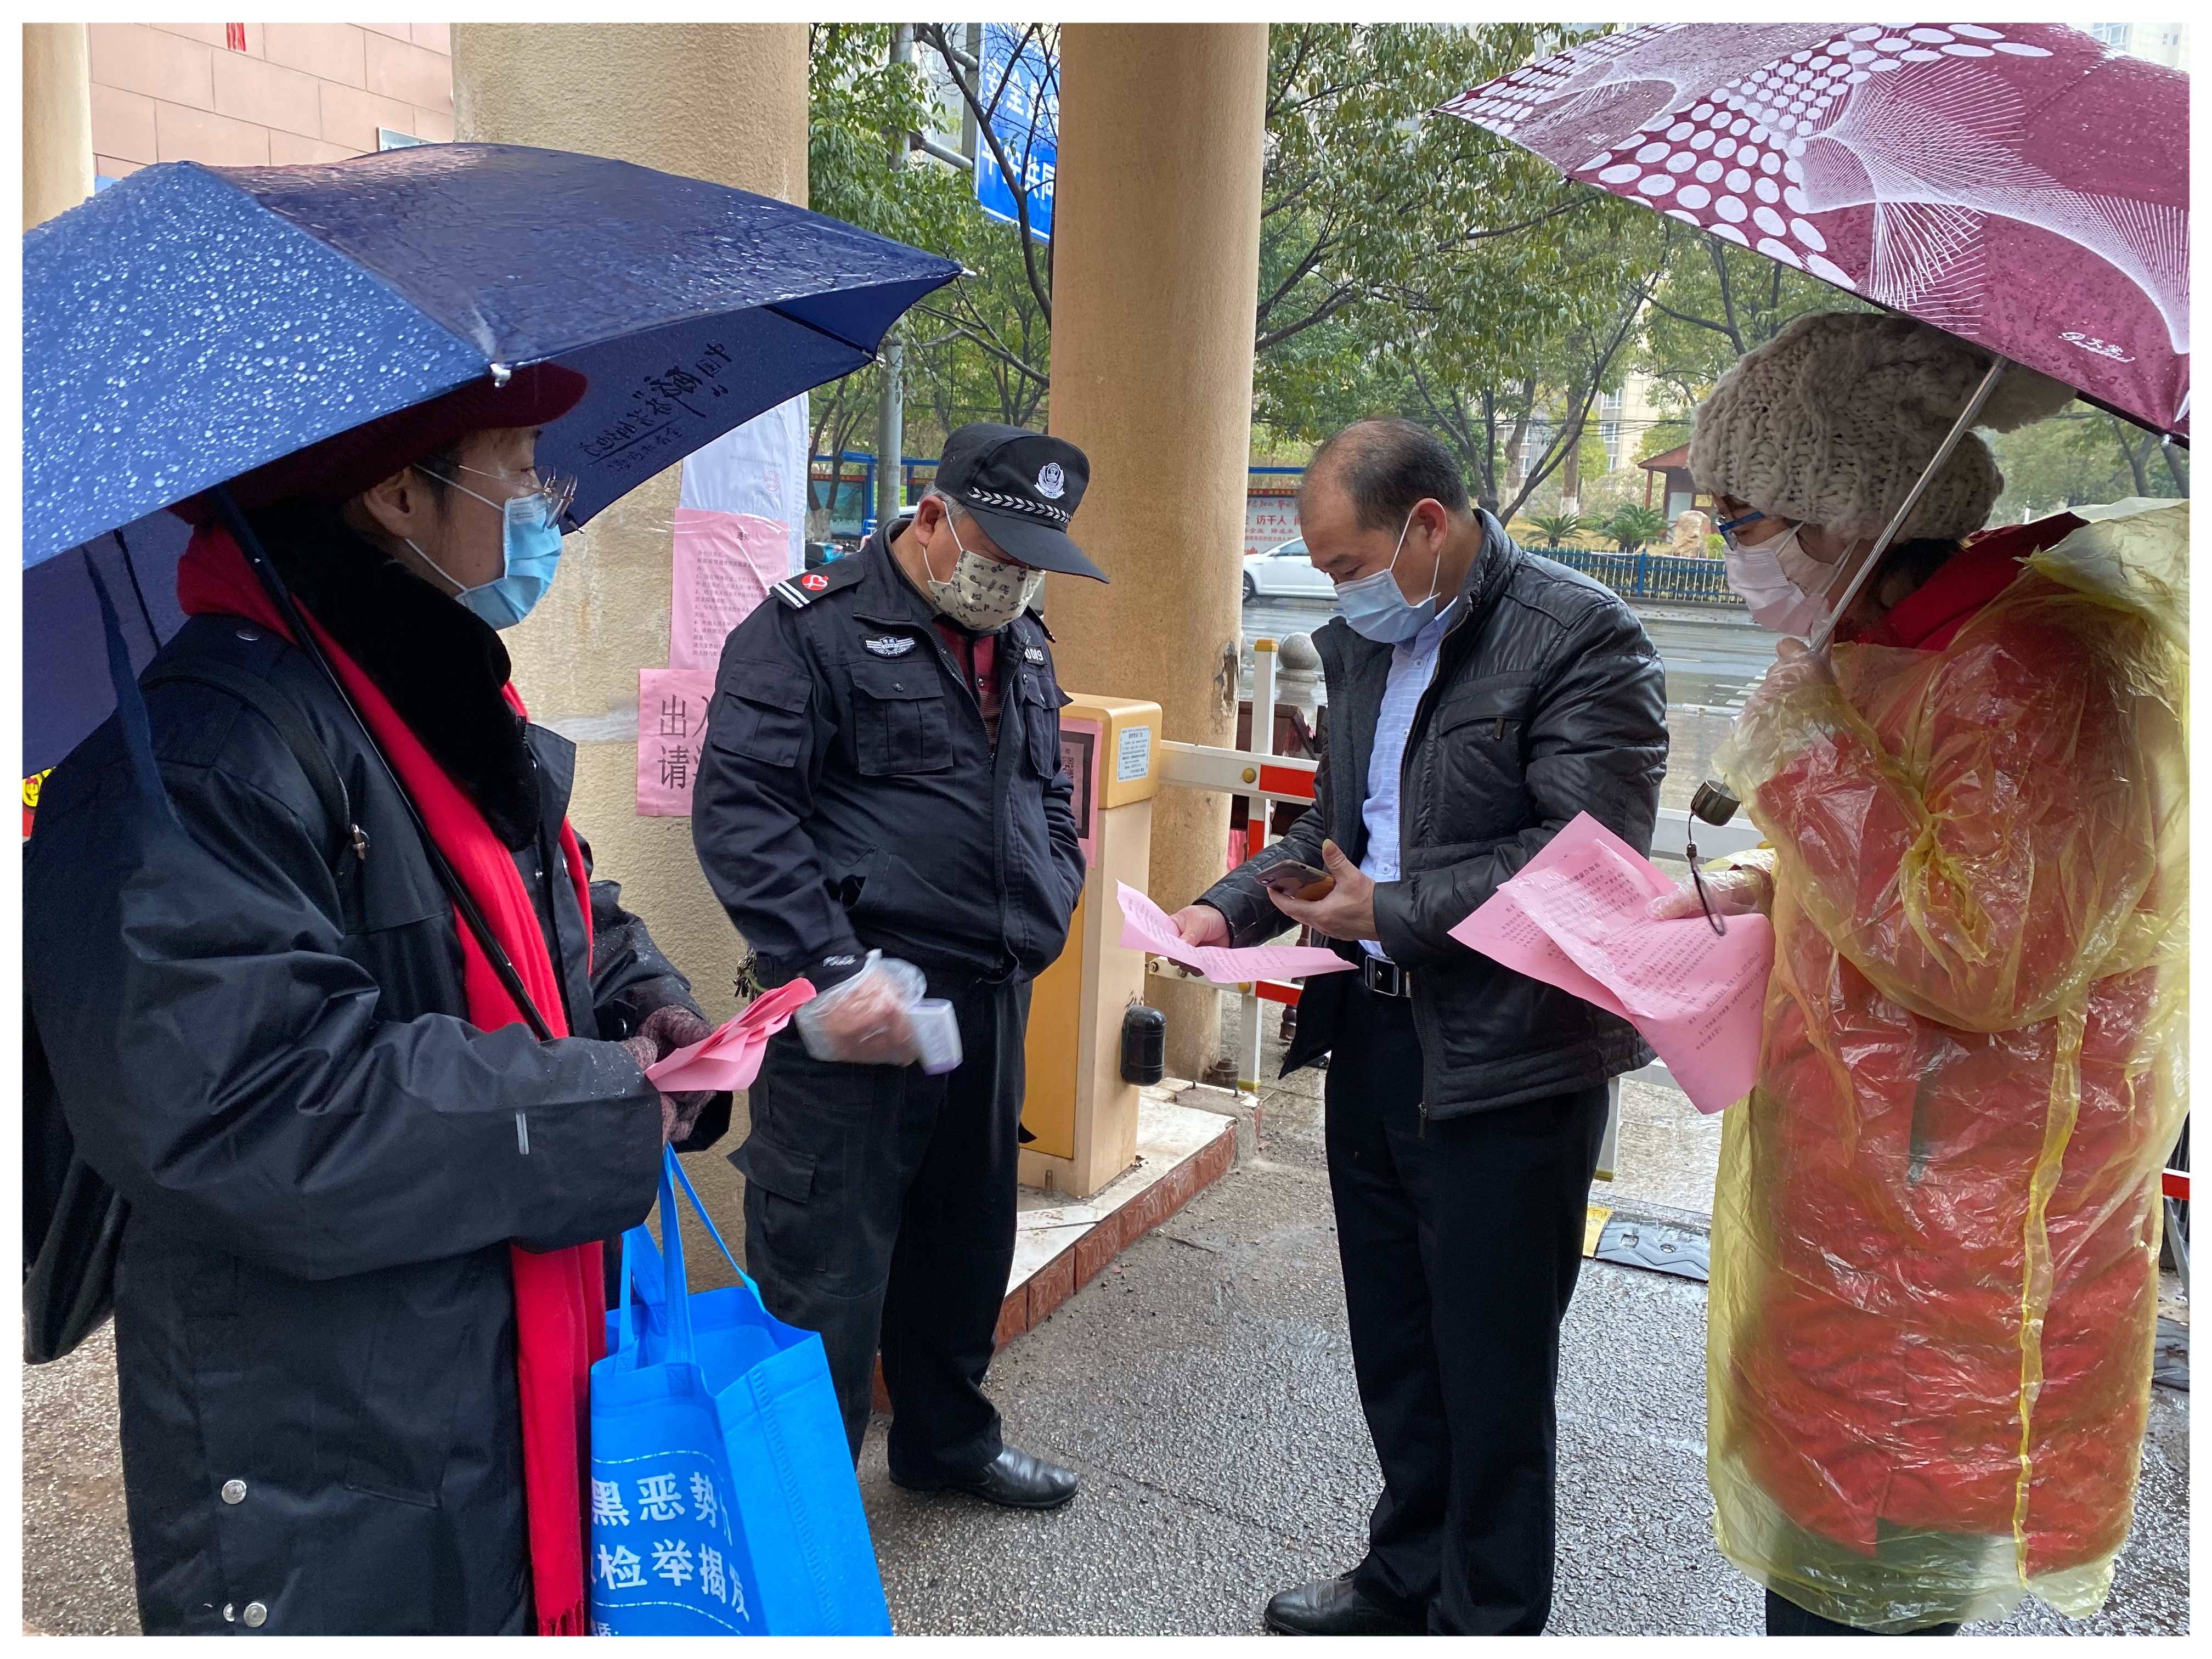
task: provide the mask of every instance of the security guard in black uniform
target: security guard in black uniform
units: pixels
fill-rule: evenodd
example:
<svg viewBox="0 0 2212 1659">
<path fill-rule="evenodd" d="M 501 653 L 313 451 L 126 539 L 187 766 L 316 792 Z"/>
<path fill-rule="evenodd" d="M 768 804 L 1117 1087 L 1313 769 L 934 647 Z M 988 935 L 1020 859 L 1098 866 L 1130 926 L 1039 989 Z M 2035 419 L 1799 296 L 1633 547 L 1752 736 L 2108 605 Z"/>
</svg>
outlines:
<svg viewBox="0 0 2212 1659">
<path fill-rule="evenodd" d="M 981 1391 L 1013 1254 L 1018 1141 L 1030 980 L 1060 955 L 1085 872 L 1059 746 L 1060 692 L 1036 599 L 1047 570 L 1106 580 L 1065 533 L 1089 478 L 1086 458 L 1070 443 L 1008 426 L 977 422 L 951 434 L 928 496 L 851 556 L 784 582 L 727 638 L 691 814 L 696 850 L 715 892 L 752 948 L 763 986 L 805 975 L 820 992 L 812 1054 L 795 1027 L 772 1038 L 750 1096 L 751 1133 L 732 1160 L 744 1174 L 747 1261 L 772 1313 L 823 1336 L 856 1462 L 869 1415 L 872 1360 L 879 1349 L 895 1413 L 888 1454 L 893 1480 L 920 1491 L 956 1487 L 1013 1507 L 1053 1508 L 1074 1495 L 1076 1474 L 1003 1444 L 998 1413 Z M 892 969 L 909 962 L 956 1013 L 964 1060 L 941 1076 L 925 1073 Z"/>
</svg>

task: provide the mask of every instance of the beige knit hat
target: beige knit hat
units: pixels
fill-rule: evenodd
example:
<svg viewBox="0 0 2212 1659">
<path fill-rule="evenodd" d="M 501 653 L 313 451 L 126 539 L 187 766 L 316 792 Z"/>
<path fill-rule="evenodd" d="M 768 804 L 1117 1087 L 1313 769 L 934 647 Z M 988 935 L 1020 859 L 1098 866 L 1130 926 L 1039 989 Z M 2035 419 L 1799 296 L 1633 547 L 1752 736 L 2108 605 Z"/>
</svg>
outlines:
<svg viewBox="0 0 2212 1659">
<path fill-rule="evenodd" d="M 1688 463 L 1696 484 L 1785 518 L 1809 521 L 1851 539 L 1877 537 L 1907 495 L 1990 366 L 1989 352 L 1911 318 L 1883 313 L 1838 313 L 1804 315 L 1734 365 L 1696 410 Z M 1899 539 L 1963 537 L 1982 527 L 2004 483 L 1987 445 L 1971 430 L 1961 440 L 1916 507 Z M 1978 416 L 1977 426 L 2005 432 L 2052 415 L 2075 395 L 2070 387 L 2016 365 L 2002 379 Z"/>
</svg>

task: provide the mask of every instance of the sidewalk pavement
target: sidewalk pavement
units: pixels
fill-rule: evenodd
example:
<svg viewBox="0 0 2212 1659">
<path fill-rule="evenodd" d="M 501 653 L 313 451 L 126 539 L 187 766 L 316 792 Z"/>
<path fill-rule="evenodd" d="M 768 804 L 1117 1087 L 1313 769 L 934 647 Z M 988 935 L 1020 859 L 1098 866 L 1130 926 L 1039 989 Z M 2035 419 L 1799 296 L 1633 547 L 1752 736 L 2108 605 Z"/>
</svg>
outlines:
<svg viewBox="0 0 2212 1659">
<path fill-rule="evenodd" d="M 861 1460 L 860 1479 L 896 1628 L 905 1634 L 1255 1633 L 1270 1592 L 1352 1565 L 1379 1481 L 1354 1389 L 1322 1146 L 1318 1074 L 1309 1071 L 1262 1094 L 1257 1139 L 1251 1110 L 1211 1090 L 1191 1099 L 1240 1117 L 1238 1165 L 998 1357 L 990 1382 L 1013 1443 L 1072 1462 L 1085 1489 L 1066 1510 L 1042 1516 L 998 1510 L 961 1496 L 918 1497 L 889 1484 L 878 1422 Z M 1760 1595 L 1714 1551 L 1704 1471 L 1704 1285 L 1642 1269 L 1587 1261 L 1564 1335 L 1559 1405 L 1559 1543 L 1553 1634 L 1749 1635 L 1761 1629 Z M 105 1332 L 67 1362 L 26 1371 L 24 1588 L 26 1628 L 59 1634 L 134 1631 L 114 1434 L 112 1349 Z M 2135 1526 L 2110 1602 L 2093 1620 L 2064 1621 L 2033 1603 L 1974 1634 L 2178 1634 L 2188 1632 L 2187 1397 L 2154 1389 Z M 1626 1085 L 1620 1178 L 1593 1201 L 1671 1218 L 1708 1206 L 1717 1121 L 1700 1119 L 1674 1091 L 1634 1080 Z M 1281 1052 L 1270 1036 L 1267 1075 Z"/>
</svg>

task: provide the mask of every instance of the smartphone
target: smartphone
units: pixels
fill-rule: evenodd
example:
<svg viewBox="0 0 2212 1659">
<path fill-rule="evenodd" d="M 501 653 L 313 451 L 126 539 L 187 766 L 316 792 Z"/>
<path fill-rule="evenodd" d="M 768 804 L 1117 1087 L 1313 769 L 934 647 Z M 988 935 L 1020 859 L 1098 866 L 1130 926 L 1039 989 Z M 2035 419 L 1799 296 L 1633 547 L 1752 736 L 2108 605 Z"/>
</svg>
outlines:
<svg viewBox="0 0 2212 1659">
<path fill-rule="evenodd" d="M 1286 856 L 1254 870 L 1254 873 L 1262 884 L 1280 894 L 1310 902 L 1326 896 L 1334 889 L 1334 880 L 1326 871 Z"/>
</svg>

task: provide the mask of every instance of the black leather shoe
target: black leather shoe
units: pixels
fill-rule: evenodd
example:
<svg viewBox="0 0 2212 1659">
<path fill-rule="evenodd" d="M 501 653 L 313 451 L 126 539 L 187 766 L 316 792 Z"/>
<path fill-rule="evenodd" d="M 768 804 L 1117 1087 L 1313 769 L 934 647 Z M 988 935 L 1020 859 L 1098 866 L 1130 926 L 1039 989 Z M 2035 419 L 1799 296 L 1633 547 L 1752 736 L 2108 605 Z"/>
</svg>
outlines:
<svg viewBox="0 0 2212 1659">
<path fill-rule="evenodd" d="M 895 1483 L 919 1491 L 957 1490 L 1003 1506 L 1035 1510 L 1052 1510 L 1067 1503 L 1078 1491 L 1079 1477 L 1074 1471 L 1044 1461 L 1008 1445 L 991 1462 L 969 1476 L 945 1480 L 940 1486 L 918 1487 L 893 1479 Z"/>
<path fill-rule="evenodd" d="M 1267 1603 L 1263 1620 L 1267 1629 L 1279 1634 L 1322 1636 L 1415 1636 L 1426 1634 L 1426 1622 L 1406 1618 L 1368 1597 L 1356 1588 L 1352 1573 L 1308 1583 L 1276 1594 Z"/>
</svg>

